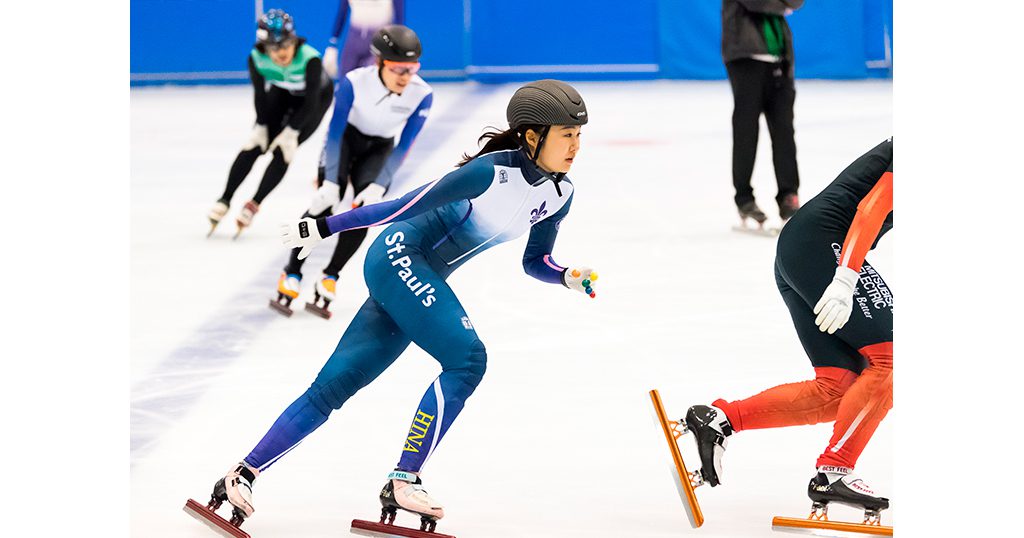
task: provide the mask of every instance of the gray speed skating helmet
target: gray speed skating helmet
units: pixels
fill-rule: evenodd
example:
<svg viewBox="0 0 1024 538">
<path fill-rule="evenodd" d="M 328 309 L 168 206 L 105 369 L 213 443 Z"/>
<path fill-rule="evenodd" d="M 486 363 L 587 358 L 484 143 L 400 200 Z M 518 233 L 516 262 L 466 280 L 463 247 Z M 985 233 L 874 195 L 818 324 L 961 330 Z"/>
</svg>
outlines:
<svg viewBox="0 0 1024 538">
<path fill-rule="evenodd" d="M 585 103 L 577 91 L 571 86 L 562 81 L 546 79 L 528 83 L 518 89 L 509 101 L 506 114 L 510 128 L 514 130 L 524 125 L 584 125 L 589 121 Z"/>
<path fill-rule="evenodd" d="M 390 25 L 379 29 L 372 39 L 370 48 L 372 53 L 384 60 L 398 62 L 418 62 L 422 52 L 422 45 L 416 33 L 411 29 L 403 25 Z"/>
</svg>

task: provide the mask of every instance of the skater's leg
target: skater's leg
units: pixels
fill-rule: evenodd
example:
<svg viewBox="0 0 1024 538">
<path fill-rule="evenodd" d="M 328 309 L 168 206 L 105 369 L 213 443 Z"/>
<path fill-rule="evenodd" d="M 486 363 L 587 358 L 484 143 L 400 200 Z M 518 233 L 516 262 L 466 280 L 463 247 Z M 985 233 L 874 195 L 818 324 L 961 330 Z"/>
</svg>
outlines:
<svg viewBox="0 0 1024 538">
<path fill-rule="evenodd" d="M 397 324 L 415 343 L 440 362 L 443 371 L 427 388 L 415 413 L 404 443 L 398 467 L 403 471 L 418 472 L 450 427 L 481 380 L 486 370 L 486 351 L 462 305 L 443 277 L 416 248 L 411 237 L 416 230 L 407 226 L 394 225 L 383 232 L 368 250 L 365 275 L 371 295 L 387 306 L 388 312 Z"/>
<path fill-rule="evenodd" d="M 886 342 L 866 347 L 861 350 L 870 364 L 843 397 L 839 405 L 833 435 L 827 448 L 817 461 L 818 466 L 829 465 L 854 468 L 857 461 L 874 432 L 892 407 L 893 388 L 892 379 L 893 342 Z"/>
<path fill-rule="evenodd" d="M 732 116 L 732 173 L 735 192 L 734 199 L 737 207 L 754 200 L 754 196 L 751 181 L 755 160 L 759 135 L 759 120 L 763 105 L 763 91 L 765 63 L 747 59 L 733 61 L 726 64 L 729 79 L 734 99 L 734 108 Z"/>
<path fill-rule="evenodd" d="M 776 282 L 784 301 L 788 308 L 799 338 L 814 368 L 815 379 L 777 386 L 745 399 L 729 402 L 720 399 L 712 404 L 725 412 L 734 430 L 769 428 L 829 422 L 835 420 L 840 399 L 851 386 L 864 366 L 863 358 L 857 351 L 834 336 L 819 331 L 814 321 L 813 312 L 803 299 L 787 282 L 776 260 Z"/>
<path fill-rule="evenodd" d="M 378 303 L 370 297 L 355 316 L 332 354 L 311 386 L 286 409 L 244 461 L 248 466 L 263 471 L 326 421 L 332 410 L 340 409 L 347 399 L 378 376 L 404 351 L 410 341 Z"/>
<path fill-rule="evenodd" d="M 220 198 L 226 205 L 230 205 L 230 202 L 238 188 L 251 170 L 255 162 L 262 153 L 262 148 L 256 147 L 248 150 L 244 149 L 239 152 L 230 169 L 226 186 L 224 191 Z"/>
<path fill-rule="evenodd" d="M 257 191 L 252 200 L 257 204 L 262 204 L 263 201 L 270 193 L 280 183 L 288 169 L 289 165 L 280 149 L 275 149 L 273 155 L 271 162 L 267 167 Z"/>
<path fill-rule="evenodd" d="M 351 151 L 349 179 L 353 187 L 354 195 L 358 195 L 371 183 L 378 177 L 388 156 L 393 151 L 393 140 L 362 135 L 355 131 L 346 132 L 347 143 Z M 364 228 L 350 231 L 339 234 L 335 249 L 330 261 L 323 271 L 326 276 L 337 279 L 342 269 L 359 248 L 367 236 L 368 230 Z"/>
<path fill-rule="evenodd" d="M 772 143 L 773 162 L 778 188 L 776 199 L 781 205 L 787 196 L 796 195 L 799 187 L 799 178 L 797 164 L 794 125 L 795 81 L 787 75 L 784 66 L 772 71 L 771 81 L 766 85 L 765 108 L 765 117 Z"/>
</svg>

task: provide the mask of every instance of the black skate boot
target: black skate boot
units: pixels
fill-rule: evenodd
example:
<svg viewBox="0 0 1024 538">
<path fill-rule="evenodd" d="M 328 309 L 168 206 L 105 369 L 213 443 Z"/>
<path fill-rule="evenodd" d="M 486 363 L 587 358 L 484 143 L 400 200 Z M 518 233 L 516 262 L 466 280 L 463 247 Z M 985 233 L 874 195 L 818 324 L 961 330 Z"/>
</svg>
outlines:
<svg viewBox="0 0 1024 538">
<path fill-rule="evenodd" d="M 738 211 L 742 221 L 745 223 L 748 218 L 753 219 L 758 225 L 758 227 L 762 227 L 767 220 L 767 216 L 758 206 L 754 200 L 738 205 Z"/>
<path fill-rule="evenodd" d="M 421 520 L 420 531 L 434 532 L 437 520 L 442 518 L 444 514 L 442 506 L 430 497 L 423 488 L 421 479 L 414 473 L 396 470 L 389 474 L 388 481 L 381 490 L 379 498 L 382 505 L 381 524 L 393 524 L 398 508 L 420 516 Z"/>
<path fill-rule="evenodd" d="M 784 222 L 789 220 L 796 212 L 800 208 L 799 200 L 796 194 L 787 194 L 779 202 L 779 209 L 780 217 Z"/>
<path fill-rule="evenodd" d="M 834 502 L 864 510 L 864 524 L 879 525 L 880 511 L 889 508 L 889 499 L 878 496 L 859 478 L 855 477 L 850 468 L 829 466 L 818 467 L 818 472 L 811 480 L 808 486 L 808 495 L 812 501 L 812 518 L 827 520 L 827 512 L 828 504 Z"/>
<path fill-rule="evenodd" d="M 721 460 L 727 445 L 727 437 L 733 434 L 733 428 L 724 412 L 714 406 L 696 405 L 689 408 L 684 420 L 688 430 L 694 434 L 701 462 L 700 474 L 706 483 L 713 487 L 720 484 L 722 471 Z"/>
</svg>

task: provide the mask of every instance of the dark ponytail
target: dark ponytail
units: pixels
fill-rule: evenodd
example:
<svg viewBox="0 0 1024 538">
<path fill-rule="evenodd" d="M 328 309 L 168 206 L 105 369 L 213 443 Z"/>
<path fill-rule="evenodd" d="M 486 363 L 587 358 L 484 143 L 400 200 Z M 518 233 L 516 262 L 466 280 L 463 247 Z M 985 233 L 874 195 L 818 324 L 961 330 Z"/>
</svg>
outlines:
<svg viewBox="0 0 1024 538">
<path fill-rule="evenodd" d="M 513 149 L 518 149 L 525 145 L 525 135 L 526 131 L 531 129 L 539 133 L 542 127 L 538 125 L 524 125 L 515 130 L 511 129 L 501 131 L 494 127 L 490 127 L 493 131 L 484 132 L 478 139 L 478 144 L 485 140 L 487 141 L 479 152 L 471 156 L 467 153 L 462 155 L 462 160 L 458 163 L 457 167 L 462 167 L 481 155 L 497 151 Z M 522 139 L 524 142 L 520 143 Z"/>
</svg>

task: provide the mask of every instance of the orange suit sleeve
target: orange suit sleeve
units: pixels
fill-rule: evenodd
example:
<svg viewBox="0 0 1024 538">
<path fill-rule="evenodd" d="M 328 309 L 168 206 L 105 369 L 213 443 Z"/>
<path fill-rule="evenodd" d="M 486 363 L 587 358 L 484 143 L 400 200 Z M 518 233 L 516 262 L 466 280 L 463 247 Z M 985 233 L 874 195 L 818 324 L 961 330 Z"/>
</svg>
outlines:
<svg viewBox="0 0 1024 538">
<path fill-rule="evenodd" d="M 892 171 L 886 171 L 876 184 L 858 205 L 857 212 L 846 236 L 842 249 L 842 255 L 839 265 L 847 267 L 859 273 L 864 260 L 877 237 L 888 214 L 893 211 L 893 175 Z"/>
</svg>

